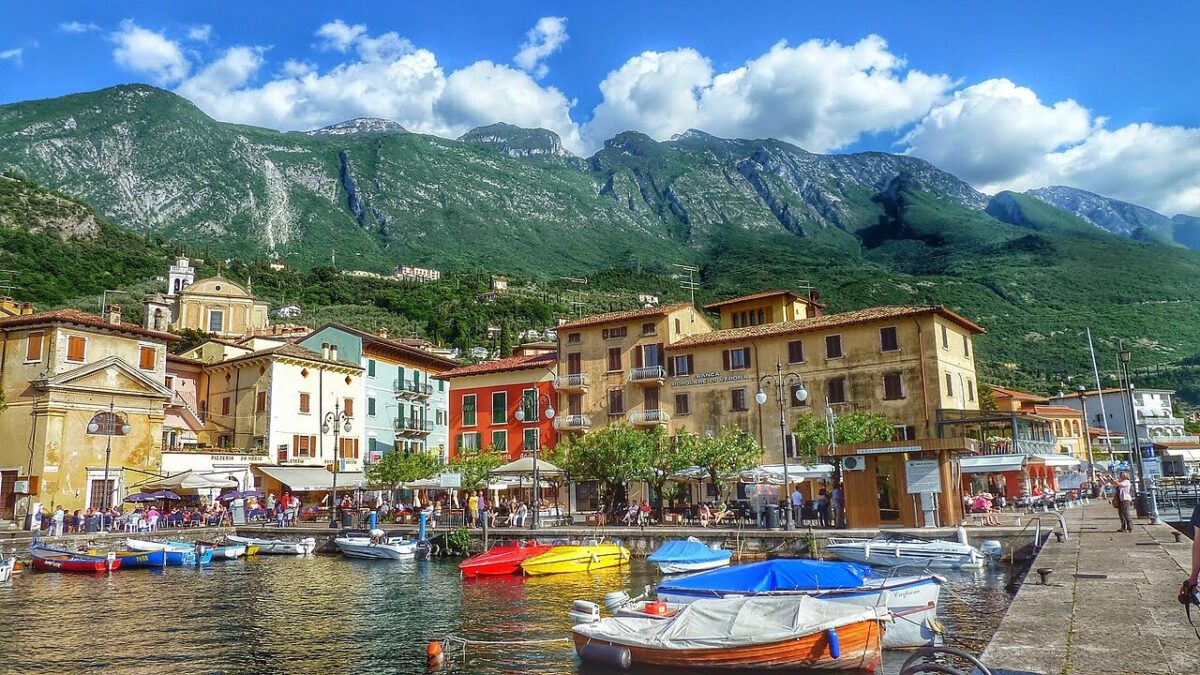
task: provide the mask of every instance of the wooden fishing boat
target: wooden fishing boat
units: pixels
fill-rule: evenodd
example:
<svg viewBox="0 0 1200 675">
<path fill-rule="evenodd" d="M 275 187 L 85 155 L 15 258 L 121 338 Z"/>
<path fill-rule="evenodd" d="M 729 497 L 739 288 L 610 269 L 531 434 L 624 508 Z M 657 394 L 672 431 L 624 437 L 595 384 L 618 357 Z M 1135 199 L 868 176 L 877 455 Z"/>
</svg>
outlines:
<svg viewBox="0 0 1200 675">
<path fill-rule="evenodd" d="M 167 550 L 155 551 L 113 551 L 122 569 L 141 568 L 161 568 L 167 565 Z M 108 551 L 96 549 L 91 549 L 86 552 L 90 555 L 101 556 L 107 555 Z"/>
<path fill-rule="evenodd" d="M 465 578 L 488 575 L 508 575 L 520 572 L 522 562 L 549 551 L 554 547 L 530 541 L 526 542 L 513 541 L 500 544 L 487 551 L 471 557 L 460 563 L 459 568 Z"/>
<path fill-rule="evenodd" d="M 524 574 L 532 576 L 564 573 L 587 572 L 626 564 L 630 557 L 629 550 L 618 544 L 591 544 L 554 546 L 548 551 L 523 561 L 520 566 Z"/>
<path fill-rule="evenodd" d="M 102 573 L 118 569 L 122 564 L 112 552 L 102 556 L 78 552 L 65 551 L 42 546 L 33 546 L 31 552 L 34 568 L 41 571 L 71 573 Z"/>
<path fill-rule="evenodd" d="M 707 669 L 786 669 L 873 672 L 880 666 L 884 623 L 891 618 L 884 609 L 850 607 L 809 597 L 791 598 L 763 596 L 695 601 L 670 619 L 609 618 L 572 627 L 575 648 L 582 660 L 613 667 L 644 666 Z"/>
<path fill-rule="evenodd" d="M 170 566 L 192 566 L 211 563 L 213 556 L 213 549 L 188 543 L 178 544 L 155 542 L 132 539 L 126 539 L 126 546 L 130 549 L 136 551 L 164 551 L 166 555 L 166 564 Z"/>
</svg>

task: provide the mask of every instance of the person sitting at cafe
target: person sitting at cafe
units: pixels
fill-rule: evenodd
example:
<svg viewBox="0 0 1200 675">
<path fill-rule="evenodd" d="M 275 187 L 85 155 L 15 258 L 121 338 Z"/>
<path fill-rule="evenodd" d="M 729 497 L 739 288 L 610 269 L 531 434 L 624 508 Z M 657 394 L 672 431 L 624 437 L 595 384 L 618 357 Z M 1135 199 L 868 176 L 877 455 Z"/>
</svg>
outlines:
<svg viewBox="0 0 1200 675">
<path fill-rule="evenodd" d="M 518 505 L 514 515 L 512 525 L 515 527 L 523 527 L 526 525 L 529 514 L 528 506 L 523 502 L 518 502 Z"/>
<path fill-rule="evenodd" d="M 701 502 L 699 510 L 699 519 L 701 526 L 707 528 L 709 524 L 712 514 L 711 510 L 706 502 Z"/>
<path fill-rule="evenodd" d="M 723 501 L 718 504 L 716 509 L 712 516 L 712 522 L 716 525 L 722 524 L 725 519 L 730 516 L 731 512 L 727 503 Z"/>
</svg>

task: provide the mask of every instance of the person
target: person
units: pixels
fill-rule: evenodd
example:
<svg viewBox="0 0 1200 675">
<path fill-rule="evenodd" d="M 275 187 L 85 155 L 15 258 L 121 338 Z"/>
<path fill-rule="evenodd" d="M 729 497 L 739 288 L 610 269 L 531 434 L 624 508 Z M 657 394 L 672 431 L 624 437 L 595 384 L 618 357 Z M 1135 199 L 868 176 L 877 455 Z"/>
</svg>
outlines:
<svg viewBox="0 0 1200 675">
<path fill-rule="evenodd" d="M 51 536 L 62 536 L 64 532 L 64 528 L 65 512 L 61 505 L 58 505 L 53 515 L 53 523 L 51 531 Z"/>
<path fill-rule="evenodd" d="M 638 523 L 639 527 L 643 527 L 649 522 L 652 509 L 648 501 L 647 500 L 643 500 L 639 508 L 638 519 Z"/>
<path fill-rule="evenodd" d="M 793 524 L 801 523 L 803 511 L 804 497 L 798 486 L 796 486 L 791 495 L 792 519 Z"/>
<path fill-rule="evenodd" d="M 622 521 L 627 525 L 633 525 L 636 521 L 639 511 L 636 501 L 631 500 L 627 508 L 626 513 Z"/>
<path fill-rule="evenodd" d="M 479 499 L 477 493 L 473 491 L 471 491 L 467 500 L 466 525 L 468 527 L 474 527 L 477 523 L 477 517 L 479 505 Z"/>
<path fill-rule="evenodd" d="M 839 528 L 845 528 L 844 499 L 844 492 L 840 482 L 834 489 L 830 501 L 834 519 L 834 527 Z"/>
<path fill-rule="evenodd" d="M 729 517 L 731 512 L 727 503 L 723 501 L 718 504 L 715 512 L 713 515 L 713 523 L 716 525 L 721 525 L 726 518 Z"/>
<path fill-rule="evenodd" d="M 1118 480 L 1112 483 L 1115 490 L 1114 501 L 1114 505 L 1117 509 L 1121 524 L 1118 532 L 1132 532 L 1132 520 L 1130 512 L 1132 504 L 1132 486 L 1127 472 L 1121 472 Z"/>
<path fill-rule="evenodd" d="M 712 514 L 707 502 L 702 502 L 700 506 L 699 515 L 700 523 L 702 527 L 707 528 Z"/>
<path fill-rule="evenodd" d="M 518 502 L 513 520 L 513 526 L 518 527 L 524 527 L 526 524 L 526 520 L 528 517 L 528 506 L 523 502 Z"/>
<path fill-rule="evenodd" d="M 270 492 L 266 500 L 266 508 L 270 511 L 274 511 L 277 505 L 277 501 L 275 496 L 273 492 Z"/>
<path fill-rule="evenodd" d="M 825 488 L 820 488 L 817 499 L 817 509 L 819 526 L 825 528 L 830 527 L 830 512 L 829 499 Z"/>
</svg>

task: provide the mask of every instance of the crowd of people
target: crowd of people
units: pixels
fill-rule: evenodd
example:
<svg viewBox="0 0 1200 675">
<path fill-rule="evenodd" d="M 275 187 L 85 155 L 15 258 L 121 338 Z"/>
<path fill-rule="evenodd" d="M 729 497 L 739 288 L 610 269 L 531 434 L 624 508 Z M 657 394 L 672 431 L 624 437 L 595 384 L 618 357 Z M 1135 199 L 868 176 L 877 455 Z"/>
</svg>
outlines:
<svg viewBox="0 0 1200 675">
<path fill-rule="evenodd" d="M 103 531 L 117 531 L 140 532 L 176 527 L 231 525 L 228 510 L 220 505 L 204 505 L 164 507 L 160 509 L 155 503 L 147 506 L 138 505 L 132 506 L 127 505 L 113 506 L 106 509 L 94 508 L 79 509 L 69 512 L 61 506 L 55 507 L 52 512 L 42 511 L 36 516 L 43 532 L 48 536 L 61 536 L 65 534 L 96 533 Z"/>
</svg>

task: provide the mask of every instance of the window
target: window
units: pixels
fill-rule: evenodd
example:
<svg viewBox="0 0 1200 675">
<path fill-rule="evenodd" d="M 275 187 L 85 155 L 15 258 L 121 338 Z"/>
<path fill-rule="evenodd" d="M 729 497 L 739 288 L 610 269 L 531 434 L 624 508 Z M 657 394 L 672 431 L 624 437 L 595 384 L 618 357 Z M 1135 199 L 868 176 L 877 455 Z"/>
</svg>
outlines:
<svg viewBox="0 0 1200 675">
<path fill-rule="evenodd" d="M 378 461 L 378 457 L 375 456 L 378 451 L 378 441 L 377 437 L 373 436 L 368 438 L 368 449 L 370 458 L 374 461 Z"/>
<path fill-rule="evenodd" d="M 377 414 L 377 400 L 373 397 L 367 397 L 367 415 L 370 417 L 375 417 Z"/>
<path fill-rule="evenodd" d="M 463 426 L 475 426 L 477 422 L 476 407 L 476 394 L 463 395 L 462 402 L 462 422 Z"/>
<path fill-rule="evenodd" d="M 342 412 L 347 416 L 352 417 L 354 413 L 354 402 L 352 398 L 343 398 Z"/>
<path fill-rule="evenodd" d="M 85 361 L 86 351 L 86 338 L 81 336 L 68 336 L 67 343 L 67 361 L 80 362 Z"/>
<path fill-rule="evenodd" d="M 620 372 L 622 368 L 621 349 L 618 347 L 608 348 L 607 359 L 607 368 L 608 372 Z"/>
<path fill-rule="evenodd" d="M 827 386 L 827 399 L 830 404 L 844 403 L 847 401 L 846 394 L 846 381 L 844 377 L 838 377 L 828 381 Z"/>
<path fill-rule="evenodd" d="M 360 456 L 360 447 L 358 438 L 339 438 L 339 448 L 338 457 L 341 459 L 350 459 L 357 460 Z"/>
<path fill-rule="evenodd" d="M 625 338 L 627 335 L 627 327 L 624 326 L 620 327 L 602 329 L 602 339 L 614 339 Z"/>
<path fill-rule="evenodd" d="M 99 509 L 106 505 L 111 507 L 114 501 L 116 488 L 116 479 L 110 478 L 106 481 L 102 478 L 97 480 L 93 478 L 88 480 L 90 484 L 88 505 L 92 508 Z"/>
<path fill-rule="evenodd" d="M 826 359 L 835 359 L 844 358 L 842 347 L 841 335 L 831 335 L 825 337 L 826 355 Z"/>
<path fill-rule="evenodd" d="M 941 325 L 942 345 L 944 349 L 949 350 L 949 333 L 948 329 L 946 325 Z"/>
<path fill-rule="evenodd" d="M 946 392 L 947 396 L 954 396 L 953 378 L 951 373 L 945 373 Z"/>
<path fill-rule="evenodd" d="M 662 366 L 663 345 L 659 344 L 648 344 L 644 345 L 635 346 L 633 351 L 635 368 L 650 367 L 658 367 Z"/>
<path fill-rule="evenodd" d="M 970 341 L 969 336 L 963 334 L 962 338 L 963 346 L 963 354 L 965 358 L 970 358 L 971 354 L 970 345 Z"/>
<path fill-rule="evenodd" d="M 916 431 L 914 426 L 908 425 L 896 425 L 893 427 L 894 431 L 892 440 L 916 440 Z"/>
<path fill-rule="evenodd" d="M 668 374 L 672 376 L 682 376 L 691 375 L 694 371 L 694 366 L 693 355 L 681 355 L 673 356 L 668 362 L 670 372 Z"/>
<path fill-rule="evenodd" d="M 44 338 L 44 333 L 41 332 L 29 333 L 26 349 L 25 362 L 29 363 L 40 362 L 42 358 L 42 354 Z"/>
<path fill-rule="evenodd" d="M 675 333 L 677 334 L 681 333 L 681 320 L 675 317 L 674 322 Z"/>
<path fill-rule="evenodd" d="M 125 435 L 124 427 L 126 423 L 119 415 L 107 412 L 99 412 L 94 415 L 87 426 L 87 433 L 95 435 L 105 435 L 121 436 Z M 91 430 L 94 424 L 96 428 L 95 433 Z"/>
<path fill-rule="evenodd" d="M 367 376 L 370 378 L 376 378 L 376 370 L 377 364 L 374 359 L 368 359 L 367 366 Z"/>
<path fill-rule="evenodd" d="M 530 452 L 540 447 L 539 429 L 535 427 L 524 429 L 522 450 L 526 452 Z"/>
<path fill-rule="evenodd" d="M 690 412 L 690 403 L 688 394 L 675 394 L 675 415 L 679 416 L 682 415 L 688 415 Z"/>
<path fill-rule="evenodd" d="M 797 394 L 801 389 L 803 385 L 797 384 L 793 384 L 789 386 L 789 399 L 791 407 L 803 407 L 808 405 L 808 400 L 807 395 L 803 401 L 802 401 L 797 398 Z"/>
<path fill-rule="evenodd" d="M 507 430 L 495 430 L 491 432 L 491 449 L 503 453 L 507 451 Z"/>
<path fill-rule="evenodd" d="M 760 326 L 765 323 L 765 312 L 762 308 L 757 311 L 757 322 Z"/>
<path fill-rule="evenodd" d="M 468 432 L 459 434 L 458 445 L 459 452 L 479 450 L 480 436 L 479 432 Z"/>
<path fill-rule="evenodd" d="M 619 389 L 613 389 L 608 391 L 608 415 L 620 415 L 625 413 L 624 404 L 623 390 Z"/>
<path fill-rule="evenodd" d="M 227 416 L 231 414 L 231 398 L 227 396 L 222 398 L 221 414 Z"/>
<path fill-rule="evenodd" d="M 506 392 L 493 392 L 491 396 L 491 424 L 496 425 L 501 425 L 506 423 L 507 419 L 507 396 Z"/>
<path fill-rule="evenodd" d="M 650 336 L 656 334 L 656 324 L 652 322 L 642 323 L 641 330 L 641 334 L 644 336 Z"/>
<path fill-rule="evenodd" d="M 731 396 L 731 411 L 747 411 L 746 392 L 745 388 L 738 388 L 730 390 Z"/>
<path fill-rule="evenodd" d="M 223 331 L 223 318 L 224 312 L 221 310 L 210 310 L 208 326 L 208 332 L 213 333 L 219 333 Z"/>
<path fill-rule="evenodd" d="M 154 370 L 156 365 L 157 357 L 157 351 L 153 346 L 139 346 L 139 368 L 143 370 Z"/>
<path fill-rule="evenodd" d="M 883 376 L 884 386 L 884 400 L 897 400 L 904 399 L 901 374 L 897 372 L 893 373 L 888 373 Z"/>
<path fill-rule="evenodd" d="M 301 392 L 299 395 L 299 413 L 306 414 L 310 413 L 310 393 Z"/>
<path fill-rule="evenodd" d="M 537 421 L 539 417 L 538 402 L 538 394 L 536 389 L 531 388 L 523 390 L 522 397 L 522 408 L 524 415 L 524 421 L 527 423 Z"/>
<path fill-rule="evenodd" d="M 567 353 L 567 375 L 577 375 L 581 374 L 581 354 L 577 352 Z"/>
<path fill-rule="evenodd" d="M 569 333 L 567 337 L 567 344 L 580 344 L 582 341 L 581 337 L 581 333 L 577 332 Z"/>
<path fill-rule="evenodd" d="M 750 368 L 750 348 L 741 348 L 739 349 L 724 350 L 722 353 L 723 359 L 723 365 L 725 370 L 738 370 Z"/>
<path fill-rule="evenodd" d="M 888 326 L 880 329 L 880 347 L 883 352 L 899 351 L 898 334 L 896 326 Z"/>
<path fill-rule="evenodd" d="M 801 363 L 805 361 L 804 357 L 803 342 L 799 340 L 788 341 L 787 347 L 788 351 L 788 363 Z"/>
<path fill-rule="evenodd" d="M 974 384 L 972 380 L 966 380 L 967 392 L 969 401 L 975 401 L 975 389 Z"/>
<path fill-rule="evenodd" d="M 256 412 L 261 413 L 266 411 L 267 405 L 267 391 L 260 391 L 256 393 Z"/>
<path fill-rule="evenodd" d="M 293 435 L 293 440 L 294 456 L 299 457 L 316 457 L 316 436 Z"/>
<path fill-rule="evenodd" d="M 445 388 L 446 382 L 445 380 L 439 380 L 438 383 L 438 389 L 439 393 L 443 393 L 445 392 Z"/>
</svg>

